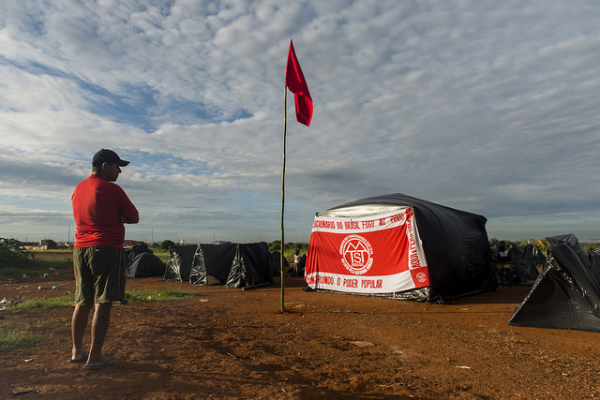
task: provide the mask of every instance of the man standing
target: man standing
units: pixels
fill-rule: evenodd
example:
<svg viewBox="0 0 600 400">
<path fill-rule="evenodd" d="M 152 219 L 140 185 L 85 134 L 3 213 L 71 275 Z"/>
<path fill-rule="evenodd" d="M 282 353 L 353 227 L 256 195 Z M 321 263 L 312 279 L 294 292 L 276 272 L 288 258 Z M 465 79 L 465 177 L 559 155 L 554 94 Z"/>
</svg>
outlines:
<svg viewBox="0 0 600 400">
<path fill-rule="evenodd" d="M 95 370 L 117 365 L 116 361 L 102 355 L 102 347 L 109 327 L 112 302 L 124 300 L 125 290 L 125 260 L 123 250 L 125 232 L 124 223 L 139 223 L 139 213 L 122 188 L 115 184 L 122 167 L 127 166 L 130 162 L 122 160 L 113 150 L 102 149 L 95 154 L 92 162 L 93 170 L 91 176 L 77 185 L 72 196 L 72 203 L 74 218 L 77 226 L 75 246 L 73 255 L 74 273 L 76 281 L 75 304 L 71 330 L 73 343 L 72 354 L 69 362 L 85 363 L 85 369 Z M 92 306 L 95 306 L 91 330 L 91 347 L 88 355 L 83 349 L 83 338 Z"/>
<path fill-rule="evenodd" d="M 300 257 L 299 253 L 300 251 L 298 248 L 295 252 L 294 257 L 294 275 L 297 276 L 298 276 L 299 271 Z"/>
</svg>

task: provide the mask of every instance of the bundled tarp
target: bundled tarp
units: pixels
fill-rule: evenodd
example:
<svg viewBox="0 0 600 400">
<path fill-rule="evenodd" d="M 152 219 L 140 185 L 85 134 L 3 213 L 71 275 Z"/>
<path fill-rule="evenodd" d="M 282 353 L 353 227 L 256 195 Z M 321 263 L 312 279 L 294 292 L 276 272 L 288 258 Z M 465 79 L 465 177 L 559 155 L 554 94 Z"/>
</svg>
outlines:
<svg viewBox="0 0 600 400">
<path fill-rule="evenodd" d="M 230 272 L 225 286 L 228 288 L 237 288 L 259 286 L 273 283 L 271 254 L 269 252 L 267 244 L 263 242 L 258 243 L 238 244 Z"/>
<path fill-rule="evenodd" d="M 233 243 L 227 242 L 220 242 L 215 244 L 199 244 L 195 253 L 191 269 L 189 280 L 190 284 L 200 286 L 215 285 L 219 284 L 224 285 L 227 281 L 236 253 L 237 246 Z"/>
<path fill-rule="evenodd" d="M 546 328 L 565 329 L 600 332 L 600 258 L 598 252 L 593 251 L 586 253 L 576 237 L 572 234 L 567 234 L 545 238 L 549 242 L 547 263 L 535 282 L 527 296 L 517 308 L 509 321 L 509 325 Z"/>
<path fill-rule="evenodd" d="M 443 302 L 447 300 L 494 289 L 497 285 L 491 251 L 485 225 L 487 221 L 485 217 L 451 208 L 398 193 L 358 200 L 316 213 L 311 234 L 306 264 L 305 280 L 312 289 L 317 290 L 433 302 Z"/>
<path fill-rule="evenodd" d="M 126 276 L 130 278 L 139 278 L 146 277 L 163 276 L 165 272 L 165 265 L 158 257 L 151 253 L 141 253 L 136 256 L 128 265 L 126 269 Z"/>
<path fill-rule="evenodd" d="M 170 255 L 166 267 L 163 280 L 165 281 L 184 282 L 189 282 L 190 274 L 195 255 L 198 245 L 194 244 L 195 245 L 185 245 L 170 247 L 169 250 Z"/>
</svg>

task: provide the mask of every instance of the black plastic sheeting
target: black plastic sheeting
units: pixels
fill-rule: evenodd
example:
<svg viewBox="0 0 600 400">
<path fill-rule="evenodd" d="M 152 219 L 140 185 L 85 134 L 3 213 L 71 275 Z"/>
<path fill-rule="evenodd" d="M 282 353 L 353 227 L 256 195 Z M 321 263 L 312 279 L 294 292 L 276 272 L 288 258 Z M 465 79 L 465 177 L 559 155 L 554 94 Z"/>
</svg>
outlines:
<svg viewBox="0 0 600 400">
<path fill-rule="evenodd" d="M 194 244 L 195 245 L 188 245 L 176 246 L 169 248 L 170 257 L 167 263 L 163 280 L 165 281 L 182 282 L 188 282 L 190 275 L 195 253 L 198 245 Z"/>
<path fill-rule="evenodd" d="M 305 272 L 306 258 L 307 258 L 306 253 L 300 257 L 300 261 L 298 267 L 298 271 L 294 272 L 294 267 L 284 257 L 285 275 L 288 276 L 304 276 Z M 271 251 L 271 261 L 272 265 L 271 270 L 273 276 L 280 276 L 281 272 L 280 266 L 281 260 L 280 251 Z"/>
<path fill-rule="evenodd" d="M 267 244 L 263 242 L 244 244 L 238 244 L 226 242 L 220 242 L 216 244 L 202 244 L 177 246 L 170 249 L 170 255 L 164 275 L 164 281 L 188 282 L 193 285 L 204 286 L 215 284 L 221 284 L 229 288 L 238 288 L 273 283 L 272 272 L 272 263 Z"/>
<path fill-rule="evenodd" d="M 281 269 L 280 264 L 281 266 L 281 253 L 278 251 L 272 251 L 270 252 L 271 262 L 271 271 L 273 276 L 277 276 L 280 275 Z M 284 268 L 286 271 L 290 269 L 290 265 L 286 258 L 283 258 L 284 266 Z"/>
<path fill-rule="evenodd" d="M 129 278 L 138 278 L 160 276 L 164 275 L 165 269 L 165 264 L 157 257 L 151 253 L 141 253 L 135 257 L 131 263 L 126 267 L 126 276 Z"/>
<path fill-rule="evenodd" d="M 126 262 L 128 265 L 132 263 L 135 258 L 141 254 L 146 253 L 148 253 L 153 254 L 152 250 L 148 247 L 146 243 L 141 242 L 136 244 L 132 247 L 133 248 L 124 251 L 126 260 Z"/>
<path fill-rule="evenodd" d="M 576 237 L 572 234 L 546 238 L 549 244 L 547 262 L 546 266 L 533 285 L 530 291 L 524 300 L 517 308 L 509 321 L 509 325 L 544 328 L 565 329 L 600 332 L 600 260 L 597 252 L 590 252 L 586 253 Z"/>
<path fill-rule="evenodd" d="M 546 257 L 539 250 L 537 246 L 530 244 L 519 246 L 513 246 L 508 253 L 511 261 L 515 267 L 515 272 L 517 276 L 517 281 L 521 283 L 530 283 L 536 280 L 539 274 L 537 266 L 546 264 Z"/>
<path fill-rule="evenodd" d="M 235 288 L 250 287 L 265 284 L 273 284 L 272 267 L 271 255 L 268 249 L 267 243 L 262 242 L 257 243 L 243 244 L 238 244 L 236 252 L 228 278 L 225 287 L 230 288 Z"/>
<path fill-rule="evenodd" d="M 429 269 L 431 286 L 400 293 L 391 293 L 382 297 L 437 303 L 444 303 L 449 300 L 496 289 L 495 268 L 485 226 L 488 219 L 480 215 L 458 210 L 402 194 L 398 193 L 362 199 L 341 205 L 331 210 L 364 205 L 392 205 L 413 207 L 418 230 Z"/>
<path fill-rule="evenodd" d="M 165 271 L 165 265 L 159 258 L 155 256 L 145 243 L 138 243 L 130 249 L 125 251 L 126 263 L 127 261 L 126 276 L 129 278 L 137 278 L 159 276 L 164 275 Z"/>
<path fill-rule="evenodd" d="M 226 242 L 218 244 L 199 244 L 195 254 L 189 280 L 191 285 L 205 286 L 215 284 L 225 284 L 229 275 L 236 252 L 236 247 L 235 243 Z"/>
</svg>

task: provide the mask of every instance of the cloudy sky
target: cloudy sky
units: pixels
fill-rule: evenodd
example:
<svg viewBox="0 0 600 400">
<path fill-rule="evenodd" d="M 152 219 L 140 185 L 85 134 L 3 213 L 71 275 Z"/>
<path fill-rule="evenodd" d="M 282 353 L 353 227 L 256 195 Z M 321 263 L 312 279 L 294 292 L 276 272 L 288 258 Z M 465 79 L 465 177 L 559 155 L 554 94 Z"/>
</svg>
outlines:
<svg viewBox="0 0 600 400">
<path fill-rule="evenodd" d="M 314 213 L 361 198 L 398 192 L 487 217 L 488 236 L 517 241 L 573 232 L 581 241 L 600 241 L 600 44 L 599 3 L 595 1 L 382 1 L 368 0 L 260 1 L 142 0 L 52 1 L 4 0 L 0 4 L 0 238 L 73 240 L 75 228 L 69 200 L 75 185 L 90 175 L 92 155 L 101 148 L 111 148 L 131 163 L 117 180 L 141 212 L 140 224 L 127 226 L 127 239 L 209 242 L 213 240 L 268 241 L 280 239 L 281 188 L 285 67 L 291 38 L 315 104 L 310 128 L 295 122 L 292 97 L 288 97 L 285 221 L 285 241 L 308 241 Z"/>
</svg>

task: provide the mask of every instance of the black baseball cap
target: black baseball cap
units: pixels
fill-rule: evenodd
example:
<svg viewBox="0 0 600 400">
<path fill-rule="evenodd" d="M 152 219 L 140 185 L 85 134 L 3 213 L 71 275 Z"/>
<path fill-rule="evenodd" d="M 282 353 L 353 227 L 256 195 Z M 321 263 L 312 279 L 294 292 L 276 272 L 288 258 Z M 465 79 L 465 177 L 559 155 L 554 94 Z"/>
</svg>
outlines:
<svg viewBox="0 0 600 400">
<path fill-rule="evenodd" d="M 101 166 L 105 162 L 112 164 L 114 163 L 118 163 L 120 167 L 127 166 L 130 162 L 121 159 L 114 151 L 107 149 L 102 149 L 96 153 L 93 158 L 92 165 L 95 166 Z"/>
</svg>

